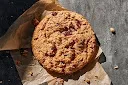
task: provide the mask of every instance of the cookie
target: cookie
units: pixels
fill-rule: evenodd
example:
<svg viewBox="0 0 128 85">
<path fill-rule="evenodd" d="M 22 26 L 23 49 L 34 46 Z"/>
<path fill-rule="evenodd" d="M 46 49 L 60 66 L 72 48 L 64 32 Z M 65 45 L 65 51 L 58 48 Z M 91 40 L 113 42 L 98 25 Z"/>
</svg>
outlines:
<svg viewBox="0 0 128 85">
<path fill-rule="evenodd" d="M 44 18 L 37 26 L 34 31 L 33 37 L 32 40 L 32 50 L 34 55 L 41 65 L 48 70 L 53 71 L 59 73 L 70 74 L 79 70 L 82 68 L 93 59 L 94 59 L 97 53 L 97 47 L 96 40 L 94 32 L 91 27 L 87 20 L 81 15 L 74 12 L 68 11 L 55 11 L 44 17 Z"/>
</svg>

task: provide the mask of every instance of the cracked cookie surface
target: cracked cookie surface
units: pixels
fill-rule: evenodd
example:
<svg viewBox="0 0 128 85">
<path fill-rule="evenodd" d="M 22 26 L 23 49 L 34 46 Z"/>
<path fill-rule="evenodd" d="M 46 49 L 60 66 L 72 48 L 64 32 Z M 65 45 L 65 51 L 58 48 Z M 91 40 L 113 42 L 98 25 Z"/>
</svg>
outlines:
<svg viewBox="0 0 128 85">
<path fill-rule="evenodd" d="M 77 71 L 83 67 L 88 63 L 95 57 L 97 53 L 97 49 L 96 40 L 94 32 L 91 27 L 87 20 L 81 15 L 74 12 L 68 11 L 54 11 L 48 15 L 39 23 L 35 29 L 32 40 L 32 47 L 33 53 L 36 58 L 43 67 L 51 71 L 57 72 L 60 73 L 69 74 Z"/>
</svg>

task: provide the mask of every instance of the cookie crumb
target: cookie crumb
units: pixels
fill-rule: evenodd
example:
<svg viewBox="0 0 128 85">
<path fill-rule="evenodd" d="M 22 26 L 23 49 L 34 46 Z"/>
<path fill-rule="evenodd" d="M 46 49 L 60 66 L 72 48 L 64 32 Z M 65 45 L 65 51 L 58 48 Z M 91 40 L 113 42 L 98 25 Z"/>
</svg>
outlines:
<svg viewBox="0 0 128 85">
<path fill-rule="evenodd" d="M 40 21 L 35 18 L 33 21 L 33 25 L 36 27 L 39 23 L 39 22 Z"/>
<path fill-rule="evenodd" d="M 29 73 L 32 77 L 33 76 L 33 72 L 30 71 Z"/>
<path fill-rule="evenodd" d="M 26 50 L 24 50 L 23 53 L 28 53 L 28 51 Z"/>
<path fill-rule="evenodd" d="M 98 76 L 94 76 L 97 78 L 98 78 Z"/>
<path fill-rule="evenodd" d="M 2 82 L 4 81 L 0 81 L 0 85 Z"/>
<path fill-rule="evenodd" d="M 56 83 L 57 83 L 61 85 L 65 84 L 64 83 L 64 80 L 60 78 L 58 78 L 56 79 Z"/>
<path fill-rule="evenodd" d="M 20 65 L 22 63 L 18 60 L 15 61 L 16 65 Z"/>
<path fill-rule="evenodd" d="M 120 67 L 116 66 L 115 65 L 114 69 L 118 69 Z"/>
<path fill-rule="evenodd" d="M 26 53 L 22 54 L 22 56 L 27 57 L 28 55 L 29 54 L 24 54 Z"/>
<path fill-rule="evenodd" d="M 28 55 L 28 51 L 27 50 L 23 50 L 21 53 L 22 56 L 27 57 Z"/>
<path fill-rule="evenodd" d="M 110 30 L 114 35 L 115 33 L 115 29 L 114 28 L 110 28 Z"/>
<path fill-rule="evenodd" d="M 90 80 L 88 79 L 83 80 L 85 81 L 89 84 L 90 84 Z"/>
</svg>

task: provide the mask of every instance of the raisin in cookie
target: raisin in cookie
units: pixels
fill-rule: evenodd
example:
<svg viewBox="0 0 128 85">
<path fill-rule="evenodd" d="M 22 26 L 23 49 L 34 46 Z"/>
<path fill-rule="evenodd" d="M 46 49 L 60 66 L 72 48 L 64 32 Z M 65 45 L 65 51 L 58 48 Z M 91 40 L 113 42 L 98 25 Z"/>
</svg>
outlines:
<svg viewBox="0 0 128 85">
<path fill-rule="evenodd" d="M 45 16 L 45 17 L 37 26 L 34 32 L 32 40 L 32 47 L 33 53 L 36 58 L 42 66 L 48 70 L 60 73 L 69 74 L 75 72 L 79 70 L 83 67 L 93 59 L 94 59 L 97 53 L 97 48 L 95 35 L 90 25 L 86 19 L 81 15 L 74 12 L 68 11 L 55 11 Z"/>
</svg>

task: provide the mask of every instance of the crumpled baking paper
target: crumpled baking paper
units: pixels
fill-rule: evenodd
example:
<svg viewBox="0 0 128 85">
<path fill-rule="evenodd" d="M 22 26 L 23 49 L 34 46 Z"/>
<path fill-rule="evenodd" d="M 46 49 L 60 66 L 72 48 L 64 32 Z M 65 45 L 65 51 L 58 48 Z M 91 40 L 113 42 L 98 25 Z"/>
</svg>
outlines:
<svg viewBox="0 0 128 85">
<path fill-rule="evenodd" d="M 22 56 L 20 52 L 21 51 L 13 50 L 15 51 L 11 51 L 11 54 L 14 60 L 15 61 L 16 65 L 18 71 L 23 84 L 24 85 L 110 85 L 111 81 L 106 73 L 98 61 L 98 56 L 101 54 L 102 50 L 100 48 L 98 53 L 96 59 L 93 59 L 95 60 L 91 62 L 82 69 L 77 72 L 74 73 L 70 75 L 65 75 L 54 73 L 48 72 L 39 64 L 37 60 L 35 60 L 31 51 L 31 49 L 26 49 L 28 52 L 27 56 Z M 20 63 L 21 64 L 17 64 L 16 62 L 19 61 Z M 63 82 L 59 81 L 62 80 L 63 80 Z"/>
<path fill-rule="evenodd" d="M 59 3 L 55 0 L 41 0 L 37 2 L 31 7 L 27 10 L 14 22 L 5 35 L 0 38 L 0 50 L 12 50 L 11 53 L 12 56 L 14 60 L 18 71 L 23 84 L 24 85 L 109 85 L 111 84 L 111 80 L 110 79 L 104 70 L 101 65 L 98 61 L 98 59 L 102 51 L 100 47 L 96 58 L 92 62 L 87 65 L 82 69 L 77 72 L 70 75 L 65 75 L 48 72 L 40 65 L 39 64 L 37 60 L 35 60 L 33 56 L 30 47 L 31 49 L 31 40 L 34 29 L 34 26 L 32 22 L 35 18 L 39 20 L 40 21 L 47 13 L 57 10 L 55 11 L 68 10 L 59 5 Z M 19 50 L 15 50 L 20 48 L 28 48 L 27 51 L 27 56 L 22 56 Z"/>
</svg>

